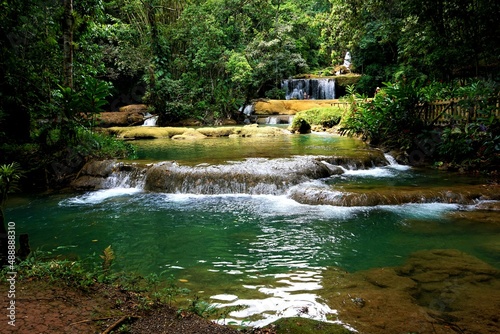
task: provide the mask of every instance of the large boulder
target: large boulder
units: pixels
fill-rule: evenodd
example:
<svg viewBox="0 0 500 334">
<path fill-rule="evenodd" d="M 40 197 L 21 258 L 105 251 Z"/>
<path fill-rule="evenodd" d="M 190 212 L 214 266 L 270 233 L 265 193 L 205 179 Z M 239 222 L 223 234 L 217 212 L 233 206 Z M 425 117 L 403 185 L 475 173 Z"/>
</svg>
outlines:
<svg viewBox="0 0 500 334">
<path fill-rule="evenodd" d="M 99 115 L 97 126 L 101 127 L 126 126 L 136 125 L 140 125 L 144 120 L 144 116 L 148 111 L 147 105 L 142 104 L 138 104 L 134 105 L 130 105 L 126 106 L 120 108 L 118 112 L 104 112 Z"/>
</svg>

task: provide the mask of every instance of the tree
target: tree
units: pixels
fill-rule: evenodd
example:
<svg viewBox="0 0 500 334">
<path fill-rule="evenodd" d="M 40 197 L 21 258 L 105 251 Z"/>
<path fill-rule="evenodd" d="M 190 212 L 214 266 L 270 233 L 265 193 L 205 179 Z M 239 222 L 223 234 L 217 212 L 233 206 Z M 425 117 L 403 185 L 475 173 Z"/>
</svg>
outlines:
<svg viewBox="0 0 500 334">
<path fill-rule="evenodd" d="M 73 0 L 64 0 L 63 4 L 64 10 L 62 22 L 63 44 L 63 67 L 64 85 L 68 87 L 73 88 L 73 31 L 74 27 L 73 6 Z"/>
</svg>

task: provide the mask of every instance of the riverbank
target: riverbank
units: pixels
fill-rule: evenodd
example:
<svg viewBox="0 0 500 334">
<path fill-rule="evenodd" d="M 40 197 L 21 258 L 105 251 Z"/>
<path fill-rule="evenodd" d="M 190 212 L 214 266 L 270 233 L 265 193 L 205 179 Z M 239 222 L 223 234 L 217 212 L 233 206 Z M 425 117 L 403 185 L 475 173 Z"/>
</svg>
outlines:
<svg viewBox="0 0 500 334">
<path fill-rule="evenodd" d="M 47 334 L 74 333 L 84 334 L 103 333 L 123 333 L 136 334 L 153 333 L 176 334 L 253 334 L 314 333 L 319 330 L 323 333 L 338 334 L 346 334 L 351 332 L 339 325 L 298 318 L 283 319 L 263 328 L 255 328 L 233 327 L 219 324 L 188 311 L 184 311 L 166 304 L 147 305 L 144 295 L 108 284 L 95 284 L 84 290 L 67 285 L 65 281 L 57 281 L 25 279 L 17 282 L 16 298 L 15 321 L 10 324 L 5 320 L 0 322 L 0 332 L 4 333 L 11 332 L 22 334 L 43 333 Z M 0 284 L 0 303 L 8 306 L 8 287 L 4 284 Z"/>
</svg>

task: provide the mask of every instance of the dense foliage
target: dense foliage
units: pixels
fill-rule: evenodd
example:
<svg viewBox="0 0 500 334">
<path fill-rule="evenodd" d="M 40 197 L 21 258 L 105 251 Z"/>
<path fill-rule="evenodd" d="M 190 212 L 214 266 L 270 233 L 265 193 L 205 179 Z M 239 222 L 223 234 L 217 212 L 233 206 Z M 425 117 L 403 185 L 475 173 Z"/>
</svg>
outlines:
<svg viewBox="0 0 500 334">
<path fill-rule="evenodd" d="M 101 138 L 95 139 L 93 122 L 100 111 L 145 101 L 159 117 L 160 124 L 172 123 L 185 118 L 194 118 L 206 124 L 215 124 L 226 118 L 238 119 L 240 107 L 255 97 L 281 97 L 280 84 L 282 79 L 305 72 L 330 73 L 335 66 L 341 64 L 347 51 L 352 55 L 352 71 L 363 75 L 356 88 L 364 96 L 371 95 L 382 82 L 417 82 L 417 86 L 399 84 L 385 88 L 387 98 L 377 97 L 367 112 L 363 132 L 375 141 L 382 136 L 398 142 L 396 135 L 401 129 L 412 136 L 420 125 L 413 116 L 419 111 L 415 106 L 424 93 L 419 87 L 432 87 L 433 83 L 480 77 L 497 81 L 500 65 L 500 3 L 492 0 L 404 0 L 400 1 L 360 0 L 187 0 L 42 0 L 0 1 L 0 138 L 3 154 L 0 162 L 10 163 L 20 147 L 23 152 L 42 152 L 54 162 L 69 154 L 82 157 L 103 147 Z M 395 123 L 378 125 L 376 119 L 367 119 L 379 112 L 398 113 Z M 395 94 L 408 94 L 403 102 L 394 103 L 390 97 Z M 461 129 L 462 134 L 476 131 L 469 127 Z M 458 135 L 456 131 L 444 138 L 453 138 Z M 456 156 L 443 148 L 451 159 Z M 407 107 L 402 115 L 395 111 Z"/>
</svg>

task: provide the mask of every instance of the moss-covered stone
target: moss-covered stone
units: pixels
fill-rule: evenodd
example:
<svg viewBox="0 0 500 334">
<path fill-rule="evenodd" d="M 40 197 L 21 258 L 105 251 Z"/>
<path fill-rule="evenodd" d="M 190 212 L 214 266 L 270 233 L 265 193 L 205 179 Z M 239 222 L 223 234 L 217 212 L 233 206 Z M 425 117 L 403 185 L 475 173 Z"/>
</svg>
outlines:
<svg viewBox="0 0 500 334">
<path fill-rule="evenodd" d="M 242 128 L 240 127 L 205 127 L 201 128 L 198 128 L 197 131 L 208 137 L 222 137 L 229 136 L 237 132 L 236 128 Z"/>
<path fill-rule="evenodd" d="M 347 86 L 356 84 L 361 78 L 361 75 L 355 74 L 345 74 L 347 75 L 343 75 L 337 76 L 335 77 L 336 83 L 336 85 L 343 87 L 347 87 Z"/>
<path fill-rule="evenodd" d="M 194 129 L 189 129 L 184 132 L 184 133 L 172 136 L 172 139 L 175 140 L 196 140 L 203 139 L 207 138 L 207 136 L 200 132 Z"/>
<path fill-rule="evenodd" d="M 244 126 L 223 127 L 188 128 L 184 127 L 145 127 L 141 126 L 133 127 L 112 127 L 105 130 L 110 134 L 115 135 L 119 138 L 128 139 L 154 139 L 161 138 L 184 139 L 203 139 L 207 137 L 264 137 L 279 136 L 289 134 L 289 132 L 277 127 L 260 127 L 256 124 Z"/>
<path fill-rule="evenodd" d="M 309 129 L 314 125 L 318 126 L 318 125 L 324 128 L 330 128 L 340 123 L 341 118 L 345 110 L 343 108 L 335 107 L 328 107 L 326 108 L 315 108 L 299 112 L 296 114 L 290 127 L 290 130 L 295 132 L 304 133 L 303 130 L 308 127 L 304 125 L 309 124 Z"/>
<path fill-rule="evenodd" d="M 327 108 L 332 107 L 347 108 L 348 104 L 343 101 L 335 99 L 336 100 L 260 100 L 254 103 L 254 115 L 294 115 L 298 112 L 312 109 L 317 108 Z"/>
<path fill-rule="evenodd" d="M 353 327 L 361 333 L 448 333 L 451 328 L 459 328 L 462 333 L 491 333 L 498 332 L 498 310 L 500 298 L 500 271 L 477 258 L 457 250 L 447 249 L 428 250 L 413 253 L 403 266 L 391 268 L 379 268 L 353 273 L 349 273 L 337 268 L 330 268 L 323 273 L 323 296 L 331 308 L 338 310 L 339 319 Z"/>
<path fill-rule="evenodd" d="M 106 129 L 109 134 L 115 135 L 119 138 L 128 139 L 145 139 L 166 138 L 170 138 L 176 135 L 182 134 L 188 130 L 188 128 L 182 127 L 150 127 L 137 126 L 133 127 L 113 127 Z"/>
</svg>

